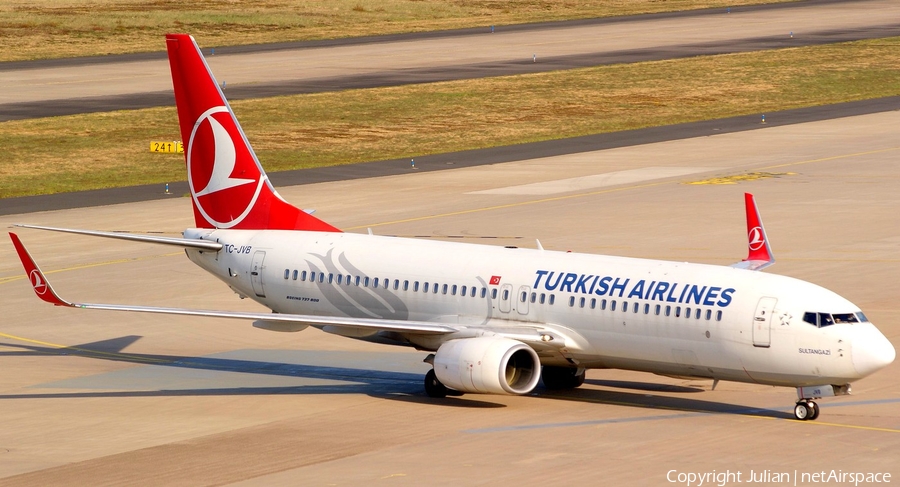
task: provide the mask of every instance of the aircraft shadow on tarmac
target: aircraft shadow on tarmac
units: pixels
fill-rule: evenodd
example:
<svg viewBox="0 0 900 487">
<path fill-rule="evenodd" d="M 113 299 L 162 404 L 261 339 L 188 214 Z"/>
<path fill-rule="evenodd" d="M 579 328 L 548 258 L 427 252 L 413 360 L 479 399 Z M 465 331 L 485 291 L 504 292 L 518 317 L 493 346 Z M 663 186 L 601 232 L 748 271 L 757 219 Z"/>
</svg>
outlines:
<svg viewBox="0 0 900 487">
<path fill-rule="evenodd" d="M 139 365 L 218 372 L 277 376 L 326 382 L 322 384 L 313 384 L 278 386 L 183 388 L 160 388 L 156 390 L 97 390 L 105 387 L 83 387 L 96 390 L 88 392 L 34 393 L 22 394 L 0 394 L 0 400 L 105 397 L 174 397 L 183 396 L 356 394 L 404 402 L 423 403 L 446 407 L 485 408 L 503 408 L 506 404 L 474 399 L 472 394 L 436 399 L 425 396 L 422 384 L 424 373 L 377 370 L 373 368 L 358 368 L 226 358 L 129 353 L 121 351 L 142 337 L 131 335 L 108 340 L 62 348 L 6 342 L 0 342 L 0 346 L 21 351 L 0 351 L 0 357 L 70 355 Z M 549 390 L 539 386 L 531 396 L 547 399 L 573 401 L 685 412 L 749 415 L 789 419 L 793 417 L 789 412 L 680 397 L 648 394 L 649 392 L 685 394 L 704 392 L 701 388 L 617 380 L 586 380 L 586 384 L 606 388 L 602 389 L 581 388 L 567 391 Z M 612 391 L 607 388 L 639 390 L 645 393 Z M 355 352 L 331 352 L 350 355 Z M 217 378 L 206 378 L 215 382 Z M 70 389 L 79 387 L 65 386 Z M 485 398 L 492 396 L 474 396 Z"/>
</svg>

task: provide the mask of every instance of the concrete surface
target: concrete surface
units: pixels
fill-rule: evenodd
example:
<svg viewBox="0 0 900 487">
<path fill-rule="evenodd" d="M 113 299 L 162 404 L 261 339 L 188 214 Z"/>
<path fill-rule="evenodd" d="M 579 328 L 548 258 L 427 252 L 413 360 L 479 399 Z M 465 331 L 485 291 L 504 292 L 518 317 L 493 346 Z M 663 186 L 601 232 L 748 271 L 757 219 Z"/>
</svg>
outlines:
<svg viewBox="0 0 900 487">
<path fill-rule="evenodd" d="M 36 300 L 9 243 L 0 246 L 0 485 L 547 485 L 668 485 L 667 472 L 740 472 L 746 485 L 750 475 L 844 471 L 900 474 L 900 362 L 853 385 L 854 396 L 820 400 L 821 417 L 812 423 L 791 420 L 794 390 L 745 384 L 687 380 L 614 370 L 589 371 L 586 386 L 567 394 L 539 389 L 530 397 L 476 396 L 431 400 L 422 391 L 424 353 L 357 342 L 311 330 L 295 334 L 271 333 L 234 321 L 58 309 Z M 821 283 L 858 304 L 896 346 L 900 348 L 900 215 L 899 168 L 900 111 L 498 164 L 279 188 L 285 198 L 344 230 L 531 247 L 537 237 L 549 249 L 728 264 L 745 257 L 742 192 L 755 193 L 779 263 L 767 271 Z M 17 231 L 62 295 L 76 300 L 221 309 L 257 309 L 169 248 L 21 229 Z M 179 232 L 191 224 L 189 199 L 174 199 L 0 217 L 0 226 L 15 222 L 112 230 Z M 563 188 L 559 180 L 600 181 L 604 174 L 642 174 L 641 181 Z M 537 184 L 556 189 L 542 196 L 504 189 Z"/>
</svg>

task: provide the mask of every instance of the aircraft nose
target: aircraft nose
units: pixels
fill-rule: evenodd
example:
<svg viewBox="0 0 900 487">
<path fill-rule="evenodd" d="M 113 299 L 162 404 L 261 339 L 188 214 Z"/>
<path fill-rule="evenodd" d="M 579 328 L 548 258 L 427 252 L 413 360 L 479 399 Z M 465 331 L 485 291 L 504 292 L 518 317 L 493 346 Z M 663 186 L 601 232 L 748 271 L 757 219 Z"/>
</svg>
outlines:
<svg viewBox="0 0 900 487">
<path fill-rule="evenodd" d="M 874 325 L 868 324 L 868 327 L 858 330 L 853 339 L 852 352 L 852 361 L 855 369 L 862 376 L 866 376 L 889 365 L 894 361 L 896 354 L 895 350 L 890 342 Z"/>
</svg>

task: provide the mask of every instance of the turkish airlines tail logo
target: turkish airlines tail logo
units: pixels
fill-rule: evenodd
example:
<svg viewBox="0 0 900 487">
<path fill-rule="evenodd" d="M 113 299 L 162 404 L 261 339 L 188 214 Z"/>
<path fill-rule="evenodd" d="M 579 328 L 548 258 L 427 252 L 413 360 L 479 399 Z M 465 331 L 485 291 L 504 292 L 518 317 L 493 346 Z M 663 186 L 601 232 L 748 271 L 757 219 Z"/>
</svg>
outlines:
<svg viewBox="0 0 900 487">
<path fill-rule="evenodd" d="M 187 145 L 186 157 L 189 184 L 196 209 L 210 225 L 216 228 L 232 228 L 241 223 L 248 215 L 256 203 L 263 188 L 264 178 L 251 154 L 243 144 L 236 145 L 233 134 L 241 135 L 231 113 L 226 106 L 217 106 L 205 111 L 195 122 Z"/>
</svg>

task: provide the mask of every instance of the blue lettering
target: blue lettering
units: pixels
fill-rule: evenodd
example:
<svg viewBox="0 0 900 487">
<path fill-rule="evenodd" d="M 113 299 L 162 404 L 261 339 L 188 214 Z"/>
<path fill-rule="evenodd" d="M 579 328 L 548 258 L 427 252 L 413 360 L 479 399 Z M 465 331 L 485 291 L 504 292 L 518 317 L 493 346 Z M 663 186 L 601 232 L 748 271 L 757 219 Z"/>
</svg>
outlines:
<svg viewBox="0 0 900 487">
<path fill-rule="evenodd" d="M 616 278 L 610 290 L 610 296 L 617 290 L 619 290 L 619 294 L 618 297 L 622 297 L 624 293 L 626 287 L 630 279 L 626 279 L 623 283 L 619 284 L 620 278 Z"/>
<path fill-rule="evenodd" d="M 651 281 L 651 283 L 649 287 L 648 287 L 644 297 L 644 299 L 649 299 L 650 296 L 654 286 L 656 285 L 656 281 Z"/>
<path fill-rule="evenodd" d="M 720 296 L 721 298 L 717 303 L 718 306 L 723 307 L 727 307 L 731 303 L 732 299 L 732 295 L 736 290 L 732 288 L 728 288 L 723 290 Z"/>
<path fill-rule="evenodd" d="M 588 290 L 588 294 L 593 294 L 597 282 L 599 278 L 599 276 L 595 276 L 591 285 L 591 287 L 589 291 Z"/>
<path fill-rule="evenodd" d="M 592 277 L 595 277 L 592 275 L 586 275 L 582 274 L 578 280 L 575 288 L 575 292 L 588 293 L 586 286 L 587 281 Z"/>
<path fill-rule="evenodd" d="M 536 271 L 537 276 L 536 280 L 533 286 L 532 287 L 538 290 L 540 282 L 543 276 L 544 276 L 549 272 L 547 271 L 543 270 L 540 270 Z"/>
<path fill-rule="evenodd" d="M 559 290 L 562 292 L 567 290 L 567 292 L 572 292 L 571 285 L 578 279 L 578 275 L 573 273 L 567 273 Z"/>
<path fill-rule="evenodd" d="M 696 285 L 692 285 L 689 292 L 688 297 L 687 303 L 690 303 L 693 298 L 695 304 L 701 304 L 702 295 L 706 292 L 707 286 L 700 288 Z"/>
<path fill-rule="evenodd" d="M 722 288 L 713 286 L 709 288 L 703 301 L 703 305 L 707 306 L 711 306 L 715 305 L 715 300 L 718 296 L 718 292 Z"/>
<path fill-rule="evenodd" d="M 639 280 L 628 295 L 629 299 L 633 297 L 642 298 L 644 290 L 644 286 L 645 282 L 644 280 Z"/>
<path fill-rule="evenodd" d="M 669 288 L 669 283 L 664 281 L 660 281 L 653 293 L 651 300 L 656 300 L 663 301 L 665 300 L 664 295 L 665 291 Z"/>
<path fill-rule="evenodd" d="M 549 291 L 554 291 L 559 284 L 562 277 L 561 272 L 558 276 L 555 282 L 551 286 L 550 280 L 553 278 L 554 272 L 550 271 L 545 282 L 545 288 Z"/>
<path fill-rule="evenodd" d="M 600 287 L 596 290 L 594 294 L 601 296 L 606 295 L 609 289 L 609 282 L 613 280 L 611 276 L 607 276 L 600 279 Z"/>
<path fill-rule="evenodd" d="M 678 283 L 674 283 L 668 293 L 666 299 L 667 302 L 671 302 L 674 303 L 678 300 L 674 298 L 673 294 L 676 290 L 678 286 Z"/>
<path fill-rule="evenodd" d="M 678 303 L 683 303 L 685 295 L 689 288 L 689 286 L 685 285 L 682 291 L 678 300 Z"/>
</svg>

